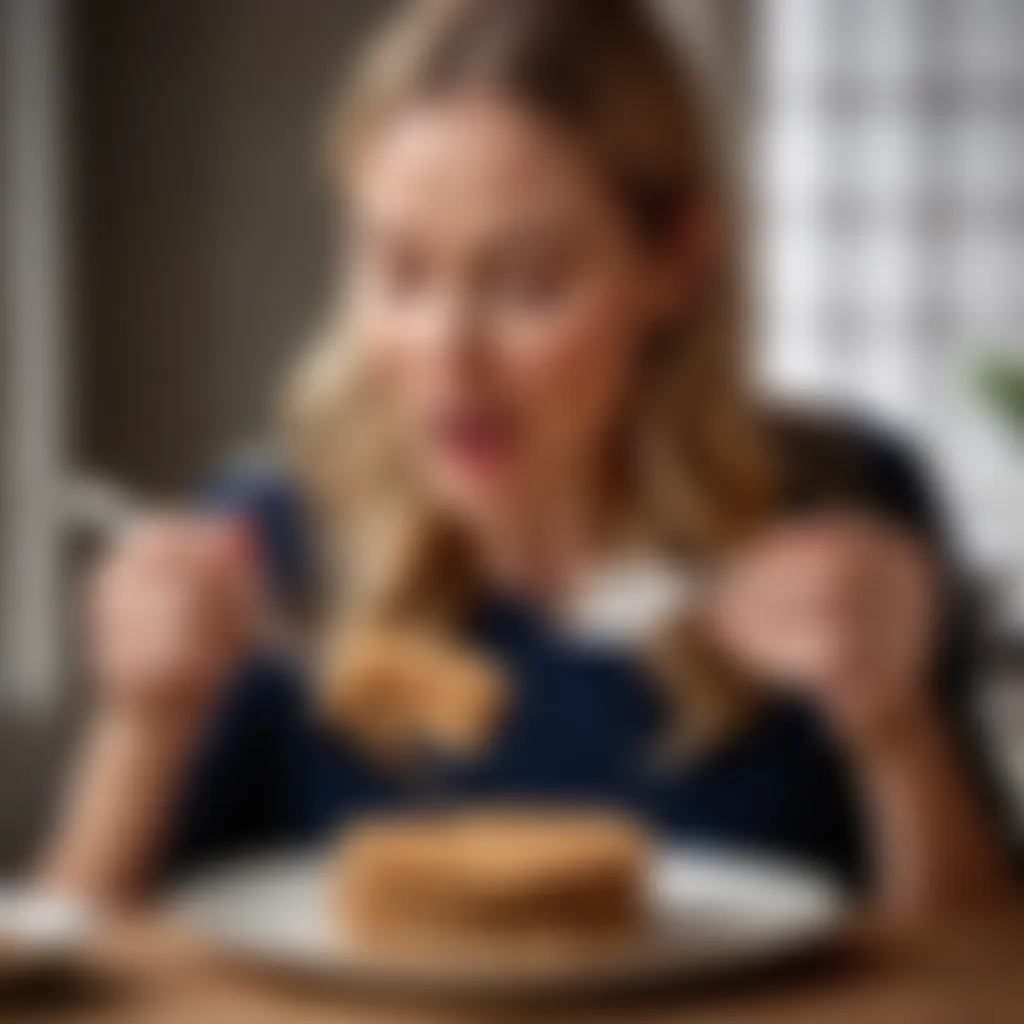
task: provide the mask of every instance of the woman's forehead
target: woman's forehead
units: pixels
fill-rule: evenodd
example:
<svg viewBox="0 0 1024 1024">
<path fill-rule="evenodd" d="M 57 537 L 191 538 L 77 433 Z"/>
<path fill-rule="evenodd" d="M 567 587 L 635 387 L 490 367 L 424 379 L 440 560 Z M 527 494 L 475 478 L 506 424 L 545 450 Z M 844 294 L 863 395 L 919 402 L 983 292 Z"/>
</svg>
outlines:
<svg viewBox="0 0 1024 1024">
<path fill-rule="evenodd" d="M 507 101 L 481 97 L 419 105 L 390 120 L 364 148 L 353 170 L 351 195 L 359 215 L 375 223 L 449 232 L 468 226 L 522 230 L 535 222 L 565 221 L 607 202 L 596 174 L 570 140 Z"/>
</svg>

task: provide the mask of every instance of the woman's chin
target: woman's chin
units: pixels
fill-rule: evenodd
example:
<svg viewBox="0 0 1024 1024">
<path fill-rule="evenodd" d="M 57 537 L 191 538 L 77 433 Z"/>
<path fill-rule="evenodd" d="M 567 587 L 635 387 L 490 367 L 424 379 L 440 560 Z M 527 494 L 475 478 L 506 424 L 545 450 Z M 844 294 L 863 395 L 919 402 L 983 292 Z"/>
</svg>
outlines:
<svg viewBox="0 0 1024 1024">
<path fill-rule="evenodd" d="M 449 473 L 442 478 L 435 479 L 433 491 L 441 507 L 469 525 L 484 524 L 504 519 L 520 502 L 517 497 L 521 490 L 511 474 Z"/>
</svg>

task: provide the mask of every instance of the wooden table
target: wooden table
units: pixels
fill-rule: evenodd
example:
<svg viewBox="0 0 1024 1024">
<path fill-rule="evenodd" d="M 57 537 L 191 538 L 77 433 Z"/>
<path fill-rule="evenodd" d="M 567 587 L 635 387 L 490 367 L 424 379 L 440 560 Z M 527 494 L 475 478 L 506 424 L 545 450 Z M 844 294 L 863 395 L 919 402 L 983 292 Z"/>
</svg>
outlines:
<svg viewBox="0 0 1024 1024">
<path fill-rule="evenodd" d="M 65 1024 L 355 1024 L 476 1024 L 483 1022 L 549 1022 L 559 1024 L 885 1024 L 1024 1024 L 1024 906 L 1010 908 L 997 919 L 905 930 L 866 923 L 852 930 L 835 953 L 761 977 L 694 988 L 661 991 L 593 1003 L 491 1007 L 416 1003 L 321 986 L 299 985 L 219 962 L 154 920 L 125 921 L 111 927 L 91 952 L 78 980 L 0 994 L 0 1020 Z"/>
</svg>

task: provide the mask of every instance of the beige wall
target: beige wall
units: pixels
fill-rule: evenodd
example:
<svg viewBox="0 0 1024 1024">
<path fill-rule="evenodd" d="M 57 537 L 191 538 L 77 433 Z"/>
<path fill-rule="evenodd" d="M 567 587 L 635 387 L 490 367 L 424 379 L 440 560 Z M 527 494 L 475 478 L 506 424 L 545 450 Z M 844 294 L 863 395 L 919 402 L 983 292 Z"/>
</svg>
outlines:
<svg viewBox="0 0 1024 1024">
<path fill-rule="evenodd" d="M 74 349 L 79 419 L 75 433 L 79 462 L 148 489 L 180 488 L 225 448 L 259 431 L 275 381 L 320 304 L 327 261 L 326 209 L 315 173 L 315 140 L 325 91 L 369 22 L 389 5 L 379 0 L 145 0 L 81 0 L 74 6 L 77 204 L 78 332 Z"/>
</svg>

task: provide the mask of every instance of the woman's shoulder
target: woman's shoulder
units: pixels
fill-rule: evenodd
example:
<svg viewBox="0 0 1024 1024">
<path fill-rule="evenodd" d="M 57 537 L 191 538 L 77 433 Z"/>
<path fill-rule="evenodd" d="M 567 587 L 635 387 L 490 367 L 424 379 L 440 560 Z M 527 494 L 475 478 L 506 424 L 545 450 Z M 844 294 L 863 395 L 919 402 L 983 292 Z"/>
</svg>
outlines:
<svg viewBox="0 0 1024 1024">
<path fill-rule="evenodd" d="M 922 452 L 898 431 L 864 417 L 818 409 L 775 408 L 769 418 L 782 468 L 784 501 L 789 511 L 801 512 L 829 506 L 856 507 L 882 515 L 912 529 L 936 535 L 942 533 L 938 502 L 932 488 Z"/>
<path fill-rule="evenodd" d="M 314 599 L 317 586 L 310 511 L 303 491 L 294 473 L 284 459 L 272 453 L 261 453 L 232 459 L 209 476 L 199 489 L 199 504 L 203 509 L 245 517 L 254 529 L 270 582 L 276 595 L 289 605 L 298 608 L 307 607 Z"/>
</svg>

